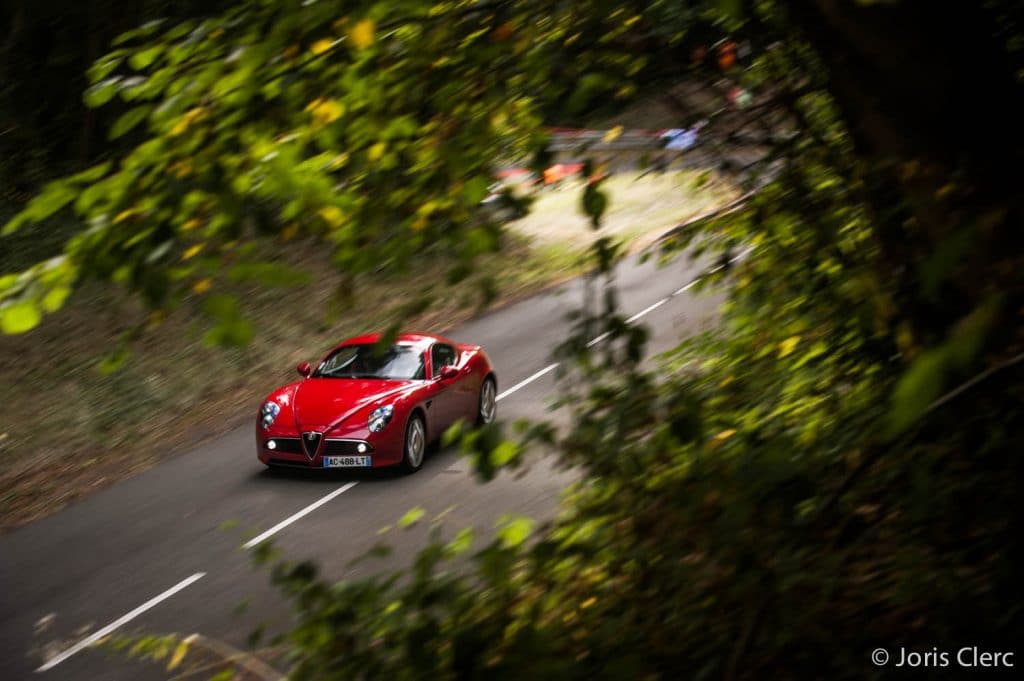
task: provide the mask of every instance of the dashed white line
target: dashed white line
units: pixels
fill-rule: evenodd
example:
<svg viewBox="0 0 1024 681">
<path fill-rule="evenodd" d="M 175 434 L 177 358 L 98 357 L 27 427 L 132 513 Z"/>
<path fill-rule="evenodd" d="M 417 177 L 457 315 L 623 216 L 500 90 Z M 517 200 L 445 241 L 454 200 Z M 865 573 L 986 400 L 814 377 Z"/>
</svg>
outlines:
<svg viewBox="0 0 1024 681">
<path fill-rule="evenodd" d="M 630 317 L 626 321 L 627 324 L 631 324 L 638 320 L 650 312 L 656 309 L 667 302 L 671 297 L 665 297 Z"/>
<path fill-rule="evenodd" d="M 694 286 L 700 281 L 699 277 L 693 280 L 687 284 L 673 292 L 672 297 L 677 296 L 687 291 Z"/>
<path fill-rule="evenodd" d="M 496 401 L 499 401 L 519 390 L 529 384 L 549 373 L 558 367 L 559 363 L 553 363 L 520 382 L 502 392 L 496 397 Z"/>
<path fill-rule="evenodd" d="M 245 543 L 242 547 L 247 550 L 252 548 L 291 524 L 307 515 L 328 502 L 357 485 L 359 481 L 352 481 L 331 492 L 315 502 L 295 513 L 271 528 Z"/>
<path fill-rule="evenodd" d="M 203 571 L 194 574 L 107 625 L 103 627 L 66 650 L 54 656 L 36 670 L 36 672 L 46 672 L 72 656 L 97 642 L 117 629 L 168 598 L 186 588 L 206 575 Z"/>
<path fill-rule="evenodd" d="M 750 246 L 729 260 L 730 264 L 742 259 L 755 250 L 756 246 Z"/>
</svg>

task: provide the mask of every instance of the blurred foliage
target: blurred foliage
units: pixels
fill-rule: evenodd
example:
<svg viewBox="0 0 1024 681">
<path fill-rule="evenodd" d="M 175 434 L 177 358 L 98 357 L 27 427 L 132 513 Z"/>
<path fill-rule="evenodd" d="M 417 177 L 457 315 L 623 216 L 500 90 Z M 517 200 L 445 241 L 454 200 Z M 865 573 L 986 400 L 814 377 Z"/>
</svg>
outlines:
<svg viewBox="0 0 1024 681">
<path fill-rule="evenodd" d="M 711 112 L 677 100 L 681 124 L 708 121 L 702 140 L 722 159 L 739 136 L 768 152 L 734 171 L 753 193 L 745 206 L 676 235 L 665 248 L 717 259 L 701 286 L 726 288 L 729 296 L 719 332 L 687 341 L 656 363 L 644 363 L 645 333 L 618 314 L 612 274 L 619 250 L 607 237 L 597 240 L 588 303 L 561 352 L 572 368 L 561 384 L 573 424 L 565 433 L 543 424 L 527 427 L 526 443 L 504 444 L 497 426 L 468 437 L 482 478 L 521 462 L 529 441 L 544 440 L 584 474 L 563 517 L 547 528 L 506 518 L 496 539 L 474 553 L 465 534 L 446 544 L 438 534 L 405 572 L 331 585 L 308 563 L 276 563 L 273 578 L 295 602 L 300 624 L 287 635 L 291 678 L 862 678 L 875 672 L 867 655 L 876 645 L 947 648 L 981 641 L 988 649 L 1013 649 L 1024 631 L 1016 483 L 1021 478 L 1022 206 L 1015 172 L 1024 153 L 1018 3 L 837 3 L 820 0 L 736 2 L 263 2 L 237 6 L 214 18 L 145 27 L 123 37 L 92 69 L 87 102 L 131 104 L 116 127 L 139 135 L 139 144 L 114 161 L 53 182 L 7 226 L 8 231 L 71 210 L 89 225 L 69 242 L 64 257 L 0 280 L 4 330 L 26 331 L 83 275 L 119 281 L 160 307 L 201 286 L 225 342 L 245 341 L 248 330 L 215 288 L 225 258 L 254 235 L 308 233 L 322 237 L 345 272 L 408 267 L 436 249 L 471 258 L 499 244 L 500 230 L 475 216 L 496 159 L 545 154 L 540 125 L 561 108 L 581 115 L 674 79 L 699 82 L 720 102 Z M 718 70 L 714 44 L 726 36 L 752 44 L 753 55 Z M 598 232 L 608 199 L 593 177 L 579 203 Z M 726 103 L 737 85 L 754 93 L 741 112 Z"/>
</svg>

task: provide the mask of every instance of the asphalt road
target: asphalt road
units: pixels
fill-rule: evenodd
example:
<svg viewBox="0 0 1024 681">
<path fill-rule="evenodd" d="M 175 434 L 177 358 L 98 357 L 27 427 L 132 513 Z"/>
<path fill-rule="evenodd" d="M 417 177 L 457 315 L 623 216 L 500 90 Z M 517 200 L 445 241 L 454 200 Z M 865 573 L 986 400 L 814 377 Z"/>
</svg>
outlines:
<svg viewBox="0 0 1024 681">
<path fill-rule="evenodd" d="M 424 541 L 425 527 L 377 534 L 415 505 L 427 510 L 425 521 L 446 510 L 445 532 L 469 526 L 486 533 L 505 512 L 545 519 L 553 515 L 561 491 L 574 476 L 539 453 L 523 475 L 504 474 L 486 486 L 475 481 L 467 462 L 451 451 L 437 451 L 417 474 L 407 477 L 379 473 L 284 474 L 268 471 L 256 460 L 251 426 L 247 425 L 0 539 L 0 679 L 134 680 L 168 678 L 162 667 L 126 660 L 102 649 L 74 647 L 101 628 L 115 626 L 118 633 L 201 633 L 242 647 L 251 629 L 262 621 L 272 630 L 288 626 L 289 607 L 269 584 L 268 576 L 252 566 L 245 542 L 306 511 L 273 533 L 273 542 L 291 558 L 316 558 L 329 578 L 350 577 L 405 565 Z M 536 375 L 552 364 L 551 351 L 568 333 L 565 315 L 581 301 L 582 285 L 578 280 L 553 291 L 482 316 L 448 334 L 453 340 L 483 344 L 495 364 L 500 384 L 499 419 L 527 417 L 564 421 L 564 415 L 548 413 L 548 403 L 557 391 L 554 371 Z M 681 337 L 711 325 L 719 300 L 685 289 L 700 273 L 699 265 L 680 260 L 662 269 L 630 259 L 616 271 L 622 309 L 650 328 L 653 352 L 667 350 Z M 347 564 L 383 538 L 396 549 L 392 557 L 352 568 Z M 292 379 L 293 369 L 285 366 L 279 375 L 266 376 L 266 390 Z M 48 624 L 40 635 L 33 630 L 46 617 Z M 251 395 L 253 414 L 263 393 Z M 52 666 L 36 673 L 47 658 Z M 309 348 L 310 357 L 323 348 Z"/>
</svg>

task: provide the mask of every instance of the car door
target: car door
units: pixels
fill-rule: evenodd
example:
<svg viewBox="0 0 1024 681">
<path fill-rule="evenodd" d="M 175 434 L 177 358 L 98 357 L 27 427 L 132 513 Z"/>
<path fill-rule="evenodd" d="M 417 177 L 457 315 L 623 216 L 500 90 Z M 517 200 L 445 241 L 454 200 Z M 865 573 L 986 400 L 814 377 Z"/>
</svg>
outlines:
<svg viewBox="0 0 1024 681">
<path fill-rule="evenodd" d="M 445 343 L 435 343 L 430 350 L 430 360 L 431 380 L 437 385 L 437 390 L 432 399 L 431 417 L 432 437 L 439 436 L 458 418 L 462 415 L 460 396 L 457 390 L 458 378 L 441 378 L 442 369 L 447 366 L 456 366 L 458 355 L 457 351 L 452 346 Z"/>
</svg>

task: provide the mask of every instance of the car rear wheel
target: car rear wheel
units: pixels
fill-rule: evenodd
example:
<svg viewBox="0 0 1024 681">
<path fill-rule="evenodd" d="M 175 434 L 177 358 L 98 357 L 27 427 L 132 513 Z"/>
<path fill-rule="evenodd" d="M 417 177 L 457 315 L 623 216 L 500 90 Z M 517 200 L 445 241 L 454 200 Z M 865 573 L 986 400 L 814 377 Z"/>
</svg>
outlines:
<svg viewBox="0 0 1024 681">
<path fill-rule="evenodd" d="M 404 472 L 412 473 L 420 469 L 424 461 L 426 449 L 426 432 L 423 418 L 415 412 L 407 423 L 404 446 L 404 454 L 401 465 Z"/>
<path fill-rule="evenodd" d="M 481 386 L 479 398 L 477 420 L 477 425 L 485 425 L 492 422 L 495 418 L 497 397 L 496 383 L 493 377 L 490 376 L 486 378 Z"/>
</svg>

